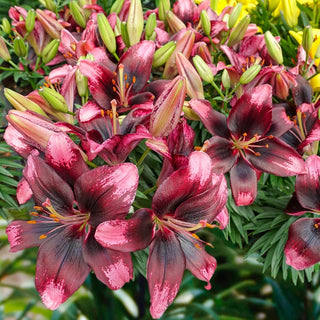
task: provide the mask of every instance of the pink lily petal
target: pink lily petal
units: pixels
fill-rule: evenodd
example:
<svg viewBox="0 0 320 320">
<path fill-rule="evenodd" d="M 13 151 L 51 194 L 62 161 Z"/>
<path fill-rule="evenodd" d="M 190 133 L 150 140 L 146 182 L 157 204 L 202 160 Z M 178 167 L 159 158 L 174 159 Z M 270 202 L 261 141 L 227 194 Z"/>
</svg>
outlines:
<svg viewBox="0 0 320 320">
<path fill-rule="evenodd" d="M 58 308 L 60 304 L 67 300 L 81 285 L 89 274 L 90 270 L 89 266 L 85 263 L 82 252 L 83 242 L 83 236 L 75 235 L 72 227 L 68 227 L 60 229 L 42 243 L 39 249 L 37 260 L 35 283 L 36 288 L 40 295 L 43 302 L 48 309 L 54 310 Z"/>
<path fill-rule="evenodd" d="M 150 313 L 153 318 L 160 318 L 167 308 L 173 301 L 178 292 L 186 265 L 184 253 L 181 248 L 179 240 L 175 236 L 174 232 L 166 228 L 164 228 L 162 232 L 157 231 L 153 241 L 150 246 L 150 251 L 147 266 L 147 277 L 151 301 Z"/>
<path fill-rule="evenodd" d="M 289 234 L 287 242 L 285 246 L 284 252 L 286 257 L 286 263 L 296 269 L 299 270 L 305 269 L 320 261 L 320 253 L 319 249 L 320 241 L 320 236 L 319 227 L 320 219 L 305 218 L 301 218 L 292 224 L 289 229 Z"/>
<path fill-rule="evenodd" d="M 29 200 L 30 200 L 33 194 L 32 190 L 29 185 L 27 181 L 23 178 L 19 181 L 17 188 L 16 195 L 18 202 L 20 205 L 25 203 Z"/>
<path fill-rule="evenodd" d="M 239 157 L 235 165 L 230 172 L 230 180 L 233 197 L 236 205 L 241 206 L 248 205 L 252 204 L 256 197 L 257 193 L 257 176 L 255 171 L 252 167 L 246 160 L 241 157 Z"/>
<path fill-rule="evenodd" d="M 86 240 L 84 248 L 84 259 L 88 265 L 92 268 L 97 278 L 111 289 L 114 290 L 120 289 L 125 283 L 130 281 L 133 277 L 133 267 L 131 259 L 130 253 L 125 253 L 107 249 L 102 247 L 98 242 L 94 239 L 93 232 L 91 232 Z"/>
<path fill-rule="evenodd" d="M 81 212 L 91 212 L 89 223 L 95 227 L 107 220 L 111 220 L 119 218 L 124 218 L 128 213 L 135 196 L 138 183 L 138 171 L 136 166 L 130 163 L 125 163 L 110 167 L 108 166 L 101 166 L 82 174 L 75 183 L 74 190 L 75 197 L 77 200 L 79 208 Z"/>
<path fill-rule="evenodd" d="M 218 222 L 219 224 L 219 229 L 223 230 L 224 229 L 226 228 L 229 222 L 229 215 L 228 211 L 226 207 L 224 207 L 220 213 L 215 217 L 214 221 Z"/>
<path fill-rule="evenodd" d="M 152 211 L 148 209 L 138 209 L 130 219 L 124 220 L 119 219 L 106 221 L 98 225 L 95 235 L 95 239 L 104 247 L 123 252 L 132 252 L 144 249 L 149 245 L 154 235 L 154 227 Z"/>
</svg>

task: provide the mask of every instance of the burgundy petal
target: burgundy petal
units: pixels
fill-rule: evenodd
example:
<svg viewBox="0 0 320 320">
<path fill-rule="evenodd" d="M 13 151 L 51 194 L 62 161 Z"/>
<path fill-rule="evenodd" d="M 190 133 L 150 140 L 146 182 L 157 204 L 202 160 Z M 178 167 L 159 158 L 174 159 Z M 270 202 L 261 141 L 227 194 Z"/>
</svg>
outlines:
<svg viewBox="0 0 320 320">
<path fill-rule="evenodd" d="M 294 125 L 293 121 L 290 120 L 287 115 L 284 107 L 279 106 L 277 107 L 273 107 L 272 110 L 272 121 L 271 126 L 267 134 L 279 137 L 286 133 L 287 131 L 291 129 Z"/>
<path fill-rule="evenodd" d="M 292 215 L 298 216 L 302 215 L 308 211 L 309 210 L 303 207 L 302 207 L 298 200 L 296 192 L 294 192 L 285 210 L 285 213 Z"/>
<path fill-rule="evenodd" d="M 107 220 L 111 220 L 119 218 L 124 218 L 128 213 L 135 196 L 138 183 L 138 171 L 136 166 L 130 163 L 126 163 L 110 167 L 106 166 L 101 166 L 82 174 L 76 182 L 74 187 L 75 197 L 78 202 L 79 208 L 81 212 L 90 212 L 91 214 L 89 222 L 94 227 Z"/>
<path fill-rule="evenodd" d="M 189 0 L 179 0 L 174 3 L 172 11 L 186 24 L 189 22 L 193 23 L 199 20 L 199 12 L 198 8 L 194 2 L 195 1 Z"/>
<path fill-rule="evenodd" d="M 277 138 L 273 137 L 262 141 L 255 142 L 252 148 L 257 154 L 249 152 L 246 154 L 247 158 L 252 164 L 255 168 L 261 171 L 266 172 L 280 176 L 291 176 L 305 172 L 305 164 L 303 160 L 299 154 L 292 148 L 288 145 Z"/>
<path fill-rule="evenodd" d="M 301 270 L 307 268 L 320 261 L 320 252 L 319 248 L 320 244 L 320 231 L 319 227 L 320 219 L 305 218 L 301 218 L 290 226 L 289 230 L 289 234 L 287 242 L 285 246 L 284 252 L 286 257 L 286 263 L 296 269 Z"/>
<path fill-rule="evenodd" d="M 76 234 L 71 227 L 62 228 L 52 236 L 44 241 L 39 248 L 36 271 L 35 284 L 37 290 L 40 294 L 42 300 L 46 307 L 52 310 L 57 309 L 59 305 L 68 299 L 81 285 L 89 274 L 90 270 L 89 266 L 84 261 L 82 252 L 83 244 L 83 235 Z"/>
<path fill-rule="evenodd" d="M 252 204 L 256 197 L 257 193 L 257 176 L 255 171 L 247 161 L 241 157 L 239 157 L 235 165 L 230 172 L 230 180 L 232 192 L 233 197 L 236 205 L 241 206 L 248 205 Z"/>
<path fill-rule="evenodd" d="M 127 282 L 131 280 L 133 276 L 133 267 L 131 259 L 130 253 L 125 253 L 112 250 L 104 248 L 96 241 L 94 237 L 93 232 L 90 232 L 86 240 L 84 248 L 84 258 L 86 262 L 93 270 L 97 278 L 111 289 L 116 290 L 120 288 Z"/>
<path fill-rule="evenodd" d="M 186 258 L 186 269 L 190 270 L 193 275 L 199 279 L 207 282 L 206 289 L 210 291 L 211 287 L 210 280 L 214 273 L 217 265 L 216 259 L 207 253 L 203 244 L 198 240 L 190 236 L 190 237 L 185 236 L 182 232 L 177 235 Z"/>
<path fill-rule="evenodd" d="M 185 268 L 185 257 L 180 245 L 180 243 L 173 232 L 167 228 L 163 228 L 162 230 L 157 232 L 153 241 L 150 246 L 150 251 L 147 266 L 147 277 L 151 301 L 150 312 L 153 318 L 160 318 L 167 308 L 173 301 L 178 292 Z"/>
<path fill-rule="evenodd" d="M 272 88 L 268 85 L 261 85 L 248 92 L 244 93 L 231 110 L 228 119 L 228 128 L 237 140 L 245 133 L 250 137 L 254 136 L 255 134 L 264 135 L 269 129 L 271 125 L 272 115 Z"/>
<path fill-rule="evenodd" d="M 63 178 L 72 185 L 73 185 L 76 179 L 83 173 L 89 170 L 89 169 L 78 146 L 66 135 L 63 133 L 58 134 L 53 134 L 50 138 L 46 150 L 45 155 L 45 159 L 48 164 Z"/>
<path fill-rule="evenodd" d="M 302 174 L 297 176 L 295 190 L 296 188 L 296 194 L 299 202 L 302 207 L 306 208 L 311 210 L 320 211 L 320 156 L 312 155 L 307 158 L 306 163 L 307 174 Z"/>
<path fill-rule="evenodd" d="M 209 132 L 213 135 L 217 135 L 225 138 L 229 138 L 229 132 L 227 126 L 227 120 L 226 116 L 219 112 L 213 109 L 209 101 L 205 100 L 195 99 L 190 99 L 189 103 L 193 111 L 195 111 Z"/>
<path fill-rule="evenodd" d="M 312 142 L 320 141 L 320 120 L 316 120 L 316 121 L 309 132 L 306 138 L 299 146 L 298 151 L 303 151 L 304 148 L 310 144 L 314 143 Z"/>
<path fill-rule="evenodd" d="M 123 220 L 119 219 L 106 221 L 98 225 L 95 235 L 95 239 L 104 247 L 124 252 L 132 252 L 144 249 L 149 245 L 154 235 L 154 227 L 152 210 L 147 209 L 140 209 L 135 212 L 131 219 Z"/>
</svg>

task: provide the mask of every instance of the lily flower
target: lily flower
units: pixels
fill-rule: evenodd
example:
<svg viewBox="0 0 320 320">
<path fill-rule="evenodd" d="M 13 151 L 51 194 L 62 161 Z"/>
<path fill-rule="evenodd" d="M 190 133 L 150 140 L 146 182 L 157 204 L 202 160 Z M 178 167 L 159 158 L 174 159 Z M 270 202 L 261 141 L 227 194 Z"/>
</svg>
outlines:
<svg viewBox="0 0 320 320">
<path fill-rule="evenodd" d="M 216 268 L 216 259 L 207 253 L 204 248 L 204 244 L 195 233 L 205 227 L 212 227 L 211 223 L 220 212 L 224 210 L 227 198 L 227 189 L 225 177 L 212 172 L 212 163 L 208 155 L 202 152 L 194 152 L 190 155 L 188 164 L 174 172 L 158 188 L 153 198 L 152 209 L 139 209 L 131 219 L 107 221 L 98 226 L 95 237 L 102 246 L 116 250 L 129 251 L 134 251 L 142 249 L 150 245 L 150 251 L 147 266 L 147 277 L 151 301 L 150 311 L 153 318 L 159 318 L 173 301 L 179 289 L 185 268 L 190 270 L 193 275 L 199 279 L 207 282 L 206 289 L 211 289 L 210 280 Z"/>
<path fill-rule="evenodd" d="M 36 270 L 35 285 L 46 307 L 53 310 L 70 297 L 82 284 L 92 269 L 95 273 L 96 277 L 110 288 L 115 290 L 120 288 L 133 277 L 133 269 L 130 254 L 104 248 L 94 239 L 94 234 L 98 225 L 106 220 L 122 219 L 126 216 L 134 199 L 138 182 L 138 169 L 132 164 L 128 163 L 111 167 L 103 166 L 84 172 L 76 181 L 73 189 L 42 159 L 38 156 L 38 152 L 34 150 L 29 157 L 23 175 L 32 189 L 35 202 L 35 212 L 31 213 L 34 219 L 27 221 L 15 220 L 6 229 L 10 245 L 11 253 L 31 247 L 39 247 Z"/>
<path fill-rule="evenodd" d="M 193 100 L 189 102 L 191 107 L 198 115 L 213 137 L 205 142 L 203 149 L 209 154 L 213 161 L 213 170 L 217 173 L 225 173 L 230 171 L 230 179 L 233 197 L 237 205 L 249 205 L 254 201 L 257 193 L 257 179 L 259 171 L 266 172 L 280 176 L 290 176 L 305 172 L 304 162 L 300 155 L 291 147 L 274 136 L 280 136 L 293 126 L 284 111 L 279 118 L 273 117 L 271 87 L 267 85 L 261 85 L 243 94 L 233 107 L 228 117 L 212 109 L 210 103 L 204 100 Z"/>
<path fill-rule="evenodd" d="M 320 237 L 319 230 L 320 222 L 320 218 L 300 218 L 290 226 L 288 239 L 284 251 L 286 258 L 286 263 L 296 269 L 299 270 L 307 268 L 320 261 L 320 251 L 319 253 Z M 306 163 L 307 172 L 297 176 L 295 188 L 295 193 L 289 203 L 287 209 L 287 213 L 298 216 L 308 212 L 314 213 L 318 215 L 320 210 L 320 202 L 319 204 L 320 194 L 319 182 L 320 176 L 320 156 L 312 155 L 307 158 Z"/>
</svg>

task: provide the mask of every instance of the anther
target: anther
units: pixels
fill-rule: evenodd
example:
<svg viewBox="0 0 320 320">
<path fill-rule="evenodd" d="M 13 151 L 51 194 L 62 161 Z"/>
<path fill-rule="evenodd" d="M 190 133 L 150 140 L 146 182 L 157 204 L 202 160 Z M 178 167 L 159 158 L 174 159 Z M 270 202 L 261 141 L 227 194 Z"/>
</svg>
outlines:
<svg viewBox="0 0 320 320">
<path fill-rule="evenodd" d="M 33 220 L 30 220 L 26 222 L 29 224 L 37 224 L 37 221 Z"/>
<path fill-rule="evenodd" d="M 47 238 L 47 235 L 43 234 L 39 236 L 40 241 L 41 240 Z"/>
<path fill-rule="evenodd" d="M 262 155 L 258 152 L 255 152 L 254 155 L 256 156 L 260 156 Z"/>
</svg>

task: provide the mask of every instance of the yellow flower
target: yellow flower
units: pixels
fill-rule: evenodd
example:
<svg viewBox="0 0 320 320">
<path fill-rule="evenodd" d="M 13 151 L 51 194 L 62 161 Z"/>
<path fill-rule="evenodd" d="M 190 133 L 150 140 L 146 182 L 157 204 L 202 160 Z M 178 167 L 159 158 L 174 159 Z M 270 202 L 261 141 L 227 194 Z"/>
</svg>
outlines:
<svg viewBox="0 0 320 320">
<path fill-rule="evenodd" d="M 280 0 L 278 6 L 273 13 L 273 16 L 277 17 L 280 16 L 280 12 L 282 12 L 285 19 L 285 20 L 289 26 L 289 27 L 293 27 L 297 25 L 298 23 L 298 18 L 300 14 L 300 11 L 296 3 L 296 0 Z"/>
</svg>

